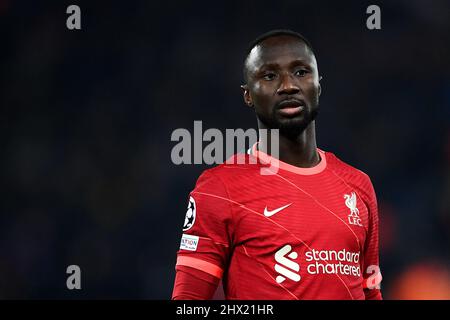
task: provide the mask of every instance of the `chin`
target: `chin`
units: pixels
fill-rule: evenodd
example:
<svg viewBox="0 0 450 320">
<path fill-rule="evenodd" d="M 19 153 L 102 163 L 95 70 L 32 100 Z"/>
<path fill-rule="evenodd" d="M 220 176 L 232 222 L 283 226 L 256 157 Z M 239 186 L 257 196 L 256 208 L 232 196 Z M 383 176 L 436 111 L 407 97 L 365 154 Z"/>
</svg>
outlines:
<svg viewBox="0 0 450 320">
<path fill-rule="evenodd" d="M 268 117 L 263 115 L 258 115 L 258 119 L 268 128 L 273 129 L 278 129 L 282 135 L 290 138 L 294 138 L 299 136 L 311 123 L 315 119 L 317 115 L 317 109 L 312 112 L 303 112 L 293 117 L 287 117 L 281 116 L 275 113 Z"/>
<path fill-rule="evenodd" d="M 294 138 L 299 136 L 310 124 L 314 121 L 315 117 L 305 117 L 302 115 L 291 118 L 277 119 L 277 127 L 280 131 L 280 134 L 290 138 Z"/>
<path fill-rule="evenodd" d="M 310 119 L 305 119 L 302 115 L 291 118 L 286 118 L 278 119 L 276 120 L 277 126 L 280 130 L 285 129 L 291 129 L 295 128 L 302 127 L 304 128 L 308 126 L 311 121 Z"/>
</svg>

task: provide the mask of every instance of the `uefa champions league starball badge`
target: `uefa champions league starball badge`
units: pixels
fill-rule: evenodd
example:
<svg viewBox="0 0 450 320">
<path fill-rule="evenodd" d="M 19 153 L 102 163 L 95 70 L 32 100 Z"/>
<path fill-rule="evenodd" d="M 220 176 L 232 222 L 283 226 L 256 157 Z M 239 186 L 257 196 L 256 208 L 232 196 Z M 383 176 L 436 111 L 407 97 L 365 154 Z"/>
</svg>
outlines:
<svg viewBox="0 0 450 320">
<path fill-rule="evenodd" d="M 190 229 L 194 224 L 196 217 L 196 206 L 194 198 L 191 196 L 189 199 L 189 201 L 185 218 L 184 226 L 183 227 L 183 231 L 186 231 Z"/>
</svg>

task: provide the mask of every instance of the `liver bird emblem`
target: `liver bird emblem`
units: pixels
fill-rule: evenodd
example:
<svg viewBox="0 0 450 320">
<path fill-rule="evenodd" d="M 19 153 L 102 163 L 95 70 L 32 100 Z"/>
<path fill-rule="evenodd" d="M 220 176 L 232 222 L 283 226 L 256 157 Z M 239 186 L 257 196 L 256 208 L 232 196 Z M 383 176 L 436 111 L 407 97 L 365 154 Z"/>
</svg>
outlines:
<svg viewBox="0 0 450 320">
<path fill-rule="evenodd" d="M 345 201 L 346 206 L 350 209 L 350 216 L 358 216 L 359 214 L 359 210 L 357 207 L 357 200 L 355 192 L 351 192 L 351 195 L 346 194 L 344 195 Z"/>
</svg>

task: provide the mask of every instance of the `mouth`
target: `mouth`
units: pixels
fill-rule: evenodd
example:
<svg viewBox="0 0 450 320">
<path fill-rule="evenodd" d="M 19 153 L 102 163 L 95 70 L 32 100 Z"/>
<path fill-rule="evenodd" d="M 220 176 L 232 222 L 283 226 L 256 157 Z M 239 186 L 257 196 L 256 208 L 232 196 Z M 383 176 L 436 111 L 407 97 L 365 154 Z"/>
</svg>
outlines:
<svg viewBox="0 0 450 320">
<path fill-rule="evenodd" d="M 304 110 L 305 104 L 302 100 L 294 99 L 286 99 L 288 100 L 284 100 L 277 104 L 277 111 L 284 116 L 291 117 L 295 116 L 302 112 Z"/>
</svg>

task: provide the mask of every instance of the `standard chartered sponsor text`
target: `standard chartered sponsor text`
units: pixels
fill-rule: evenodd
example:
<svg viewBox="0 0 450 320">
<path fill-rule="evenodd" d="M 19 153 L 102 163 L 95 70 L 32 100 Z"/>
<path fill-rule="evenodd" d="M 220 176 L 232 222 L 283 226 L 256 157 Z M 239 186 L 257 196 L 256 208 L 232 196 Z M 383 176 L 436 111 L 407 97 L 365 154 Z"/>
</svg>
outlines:
<svg viewBox="0 0 450 320">
<path fill-rule="evenodd" d="M 307 272 L 310 274 L 335 274 L 350 275 L 359 277 L 361 274 L 361 270 L 359 264 L 359 259 L 360 253 L 348 251 L 344 249 L 338 251 L 334 250 L 318 250 L 312 249 L 312 250 L 305 252 L 306 262 L 313 262 L 307 265 Z"/>
</svg>

